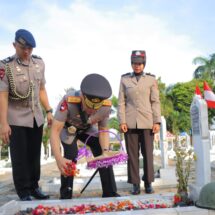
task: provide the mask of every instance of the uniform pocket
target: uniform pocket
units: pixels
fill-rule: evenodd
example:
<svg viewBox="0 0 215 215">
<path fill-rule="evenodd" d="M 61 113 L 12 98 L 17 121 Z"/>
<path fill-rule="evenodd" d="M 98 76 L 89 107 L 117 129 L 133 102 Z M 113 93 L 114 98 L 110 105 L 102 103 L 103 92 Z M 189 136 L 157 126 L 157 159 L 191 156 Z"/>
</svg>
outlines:
<svg viewBox="0 0 215 215">
<path fill-rule="evenodd" d="M 34 81 L 38 88 L 39 90 L 40 86 L 40 85 L 42 81 L 42 75 L 40 71 L 36 71 L 35 73 L 34 71 Z"/>
<path fill-rule="evenodd" d="M 15 79 L 16 91 L 21 94 L 24 95 L 27 93 L 29 86 L 29 81 L 28 76 L 27 78 L 25 74 L 17 74 L 15 77 Z"/>
<path fill-rule="evenodd" d="M 35 80 L 41 80 L 42 79 L 42 75 L 40 71 L 36 71 L 35 73 L 34 71 L 34 76 Z"/>
</svg>

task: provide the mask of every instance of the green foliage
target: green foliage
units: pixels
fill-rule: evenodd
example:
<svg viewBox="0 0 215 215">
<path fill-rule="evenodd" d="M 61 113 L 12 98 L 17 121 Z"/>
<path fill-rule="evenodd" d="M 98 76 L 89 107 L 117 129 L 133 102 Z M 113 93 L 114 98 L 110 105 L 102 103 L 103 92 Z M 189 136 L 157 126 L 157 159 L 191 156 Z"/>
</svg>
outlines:
<svg viewBox="0 0 215 215">
<path fill-rule="evenodd" d="M 0 144 L 1 152 L 0 150 L 1 154 L 0 158 L 3 159 L 7 159 L 8 157 L 8 151 L 9 149 L 8 144 L 3 144 L 1 140 L 0 139 Z"/>
<path fill-rule="evenodd" d="M 194 72 L 193 77 L 196 79 L 214 79 L 215 77 L 215 53 L 213 54 L 212 54 L 208 57 L 209 58 L 200 56 L 195 58 L 194 57 L 193 64 L 198 65 L 199 65 Z"/>
<path fill-rule="evenodd" d="M 44 147 L 46 150 L 48 143 L 49 138 L 50 140 L 50 128 L 46 125 L 48 124 L 45 124 L 43 130 L 42 143 L 43 141 Z"/>
<path fill-rule="evenodd" d="M 117 108 L 118 104 L 118 98 L 116 96 L 112 96 L 111 100 L 112 102 L 113 107 Z"/>
<path fill-rule="evenodd" d="M 166 117 L 165 118 L 173 111 L 173 107 L 172 102 L 167 96 L 166 98 L 166 87 L 164 83 L 162 83 L 160 76 L 157 81 L 158 82 L 158 86 L 160 95 L 161 108 L 161 112 L 162 116 Z"/>
<path fill-rule="evenodd" d="M 119 142 L 112 142 L 111 144 L 110 142 L 111 148 L 111 150 L 116 151 L 120 151 L 121 146 Z"/>
<path fill-rule="evenodd" d="M 190 108 L 193 98 L 196 86 L 197 84 L 200 88 L 202 87 L 203 89 L 203 81 L 201 80 L 193 79 L 192 81 L 183 83 L 178 83 L 174 85 L 167 89 L 167 93 L 166 95 L 168 99 L 172 102 L 173 107 L 172 109 L 166 117 L 167 121 L 167 128 L 175 134 L 176 134 L 183 131 L 189 132 L 191 128 L 190 115 Z"/>
<path fill-rule="evenodd" d="M 119 131 L 119 122 L 117 118 L 118 117 L 113 117 L 109 119 L 108 126 L 110 128 L 112 128 L 118 131 Z"/>
</svg>

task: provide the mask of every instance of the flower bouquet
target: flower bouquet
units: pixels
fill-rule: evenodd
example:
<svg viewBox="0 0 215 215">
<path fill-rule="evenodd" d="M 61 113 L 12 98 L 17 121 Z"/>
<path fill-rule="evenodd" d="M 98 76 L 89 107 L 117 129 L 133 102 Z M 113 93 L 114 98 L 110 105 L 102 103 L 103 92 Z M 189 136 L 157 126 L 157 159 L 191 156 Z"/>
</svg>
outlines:
<svg viewBox="0 0 215 215">
<path fill-rule="evenodd" d="M 76 163 L 72 161 L 67 163 L 66 164 L 66 168 L 65 166 L 64 170 L 67 176 L 75 176 L 79 175 L 79 169 L 77 169 L 76 164 Z"/>
</svg>

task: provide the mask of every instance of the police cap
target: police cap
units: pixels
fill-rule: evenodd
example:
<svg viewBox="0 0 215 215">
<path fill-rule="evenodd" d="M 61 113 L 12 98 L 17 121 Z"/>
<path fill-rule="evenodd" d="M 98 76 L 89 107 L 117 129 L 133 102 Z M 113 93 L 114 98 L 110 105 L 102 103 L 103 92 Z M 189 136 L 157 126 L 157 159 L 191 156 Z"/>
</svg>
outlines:
<svg viewBox="0 0 215 215">
<path fill-rule="evenodd" d="M 28 31 L 24 29 L 20 29 L 16 31 L 15 36 L 15 41 L 22 45 L 22 46 L 27 47 L 35 48 L 36 47 L 36 43 L 34 38 L 31 32 Z"/>
<path fill-rule="evenodd" d="M 134 50 L 133 52 L 132 50 L 131 59 L 131 63 L 141 63 L 145 65 L 146 63 L 146 54 L 144 50 Z"/>
<path fill-rule="evenodd" d="M 112 95 L 112 90 L 110 85 L 107 79 L 101 75 L 97 74 L 93 73 L 95 74 L 90 74 L 88 75 L 82 80 L 80 88 L 84 97 L 85 104 L 90 108 L 95 109 L 97 109 L 101 107 L 104 100 L 108 98 Z"/>
</svg>

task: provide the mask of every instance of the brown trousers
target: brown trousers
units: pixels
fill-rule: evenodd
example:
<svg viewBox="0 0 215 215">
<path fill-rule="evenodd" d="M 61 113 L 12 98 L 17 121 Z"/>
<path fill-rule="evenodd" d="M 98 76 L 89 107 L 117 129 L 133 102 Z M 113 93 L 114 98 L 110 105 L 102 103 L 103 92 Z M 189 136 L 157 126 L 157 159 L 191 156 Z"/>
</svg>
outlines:
<svg viewBox="0 0 215 215">
<path fill-rule="evenodd" d="M 140 184 L 139 162 L 139 152 L 141 148 L 141 153 L 143 157 L 143 167 L 145 182 L 150 183 L 154 181 L 154 176 L 153 155 L 153 146 L 154 134 L 153 134 L 151 129 L 129 129 L 127 133 L 125 133 L 125 139 L 126 147 L 128 155 L 127 169 L 128 173 L 128 183 L 135 184 Z"/>
</svg>

